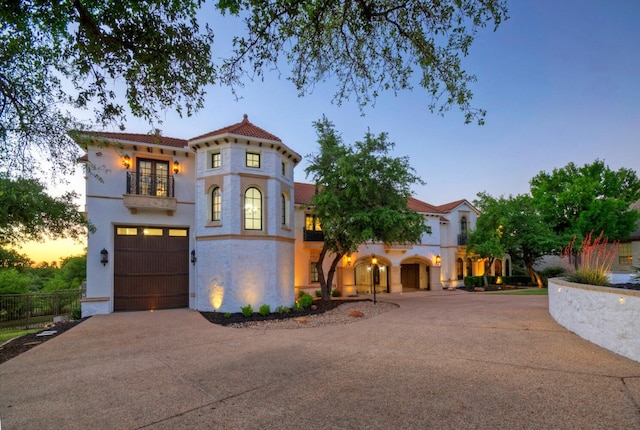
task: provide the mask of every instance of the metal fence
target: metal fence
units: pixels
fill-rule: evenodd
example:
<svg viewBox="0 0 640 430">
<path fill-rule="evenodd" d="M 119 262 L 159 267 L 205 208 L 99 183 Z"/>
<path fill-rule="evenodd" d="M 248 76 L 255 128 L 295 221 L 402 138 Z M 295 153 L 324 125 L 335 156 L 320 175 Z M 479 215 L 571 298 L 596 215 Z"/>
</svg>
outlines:
<svg viewBox="0 0 640 430">
<path fill-rule="evenodd" d="M 61 290 L 50 293 L 18 294 L 10 294 L 0 295 L 0 329 L 33 328 L 43 327 L 53 321 L 54 316 L 70 315 L 73 309 L 80 309 L 80 300 L 82 297 L 82 289 L 74 289 L 72 290 Z"/>
</svg>

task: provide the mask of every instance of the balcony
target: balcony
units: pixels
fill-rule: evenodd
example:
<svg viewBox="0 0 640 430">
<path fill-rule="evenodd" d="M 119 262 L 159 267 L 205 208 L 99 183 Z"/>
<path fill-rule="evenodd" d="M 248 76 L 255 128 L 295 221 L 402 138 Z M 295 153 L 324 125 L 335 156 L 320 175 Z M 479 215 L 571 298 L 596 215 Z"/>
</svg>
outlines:
<svg viewBox="0 0 640 430">
<path fill-rule="evenodd" d="M 465 233 L 461 233 L 463 234 L 458 234 L 457 240 L 457 244 L 460 246 L 463 246 L 467 244 L 468 235 Z"/>
<path fill-rule="evenodd" d="M 306 242 L 324 242 L 324 235 L 322 231 L 312 230 L 303 229 L 303 240 Z"/>
<path fill-rule="evenodd" d="M 123 197 L 123 205 L 128 208 L 132 214 L 136 214 L 138 210 L 161 211 L 166 211 L 168 216 L 172 216 L 177 207 L 177 201 L 174 196 L 174 177 L 170 175 L 145 174 L 133 171 L 127 173 L 126 193 Z"/>
</svg>

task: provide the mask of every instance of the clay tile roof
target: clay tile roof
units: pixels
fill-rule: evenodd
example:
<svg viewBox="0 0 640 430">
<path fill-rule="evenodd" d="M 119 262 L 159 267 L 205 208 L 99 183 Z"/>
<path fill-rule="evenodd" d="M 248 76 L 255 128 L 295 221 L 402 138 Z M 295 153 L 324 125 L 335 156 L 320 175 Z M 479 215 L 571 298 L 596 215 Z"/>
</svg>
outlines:
<svg viewBox="0 0 640 430">
<path fill-rule="evenodd" d="M 232 134 L 260 139 L 276 141 L 281 142 L 281 139 L 276 136 L 253 124 L 248 119 L 248 115 L 244 114 L 242 121 L 238 123 L 195 137 L 189 140 L 194 140 L 209 137 L 225 134 Z"/>
<path fill-rule="evenodd" d="M 440 213 L 441 210 L 434 206 L 425 202 L 419 200 L 412 197 L 408 201 L 409 208 L 417 212 L 424 213 L 426 212 L 431 213 Z"/>
<path fill-rule="evenodd" d="M 315 192 L 315 187 L 313 184 L 309 184 L 296 182 L 294 185 L 295 204 L 299 204 L 306 205 L 311 203 L 311 198 Z M 420 213 L 441 213 L 441 211 L 433 205 L 426 203 L 414 198 L 409 198 L 408 203 L 409 208 Z"/>
<path fill-rule="evenodd" d="M 452 210 L 458 206 L 466 202 L 466 200 L 465 199 L 461 199 L 453 202 L 448 203 L 438 206 L 438 209 L 443 212 L 448 212 Z"/>
<path fill-rule="evenodd" d="M 313 184 L 309 184 L 296 182 L 294 184 L 294 196 L 295 204 L 300 204 L 305 205 L 310 204 L 311 198 L 315 192 L 315 187 Z"/>
<path fill-rule="evenodd" d="M 156 134 L 146 134 L 124 133 L 102 132 L 87 131 L 85 132 L 81 132 L 81 134 L 94 136 L 109 140 L 115 139 L 124 141 L 135 142 L 146 144 L 152 144 L 182 148 L 187 147 L 188 143 L 187 140 L 183 139 L 173 138 Z"/>
</svg>

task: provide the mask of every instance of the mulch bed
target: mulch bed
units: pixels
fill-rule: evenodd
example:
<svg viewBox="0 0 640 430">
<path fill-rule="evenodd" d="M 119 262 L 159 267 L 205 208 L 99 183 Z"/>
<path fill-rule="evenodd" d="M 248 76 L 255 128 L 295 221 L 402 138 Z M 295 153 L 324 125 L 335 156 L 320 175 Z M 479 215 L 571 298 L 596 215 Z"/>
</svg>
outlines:
<svg viewBox="0 0 640 430">
<path fill-rule="evenodd" d="M 37 332 L 29 334 L 16 338 L 1 346 L 0 347 L 0 364 L 45 342 L 74 327 L 87 319 L 88 317 L 77 320 L 63 321 L 54 324 Z M 47 330 L 55 330 L 57 333 L 47 336 L 37 336 L 37 334 Z"/>
<path fill-rule="evenodd" d="M 343 299 L 339 300 L 332 300 L 328 302 L 320 300 L 314 300 L 313 304 L 310 308 L 306 308 L 297 310 L 292 310 L 288 313 L 272 313 L 265 316 L 255 313 L 246 318 L 241 312 L 226 314 L 222 312 L 200 312 L 202 316 L 212 323 L 225 326 L 232 324 L 256 321 L 281 320 L 285 319 L 324 313 L 325 312 L 334 309 L 344 303 L 356 301 L 362 301 L 359 299 Z"/>
</svg>

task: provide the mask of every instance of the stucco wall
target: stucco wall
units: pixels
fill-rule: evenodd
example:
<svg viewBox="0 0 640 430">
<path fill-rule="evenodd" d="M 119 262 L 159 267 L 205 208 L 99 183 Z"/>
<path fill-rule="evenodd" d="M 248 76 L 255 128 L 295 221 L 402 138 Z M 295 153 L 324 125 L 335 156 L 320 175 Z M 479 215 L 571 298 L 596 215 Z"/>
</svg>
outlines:
<svg viewBox="0 0 640 430">
<path fill-rule="evenodd" d="M 602 347 L 633 360 L 640 362 L 640 291 L 603 287 L 572 283 L 555 278 L 549 280 L 549 311 L 552 317 L 561 325 L 581 337 Z"/>
</svg>

